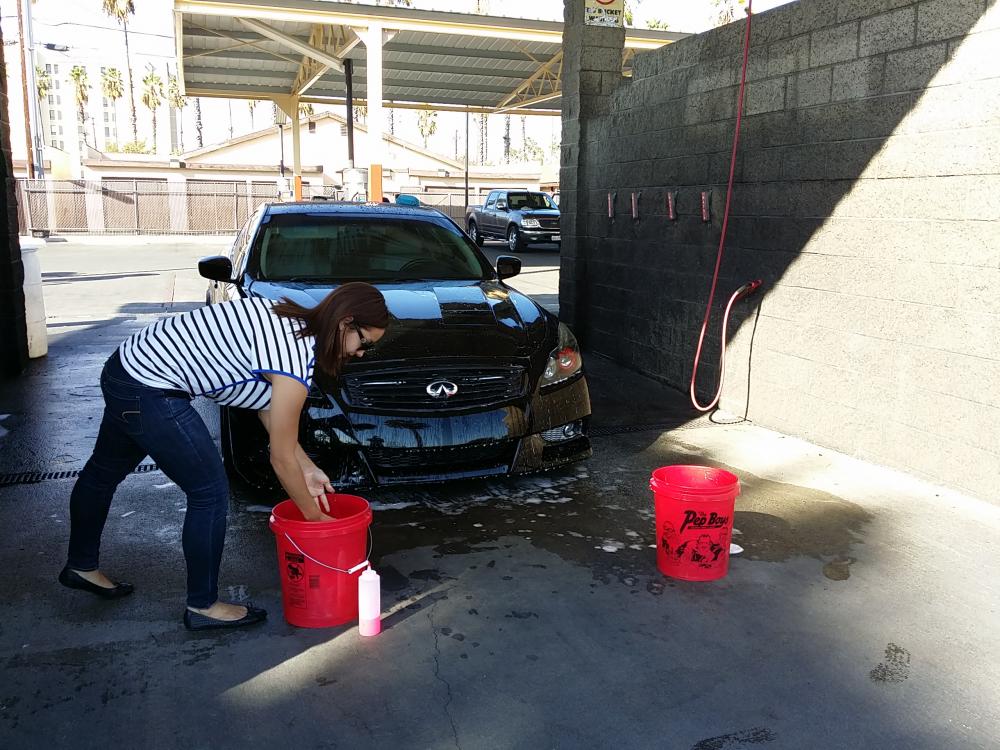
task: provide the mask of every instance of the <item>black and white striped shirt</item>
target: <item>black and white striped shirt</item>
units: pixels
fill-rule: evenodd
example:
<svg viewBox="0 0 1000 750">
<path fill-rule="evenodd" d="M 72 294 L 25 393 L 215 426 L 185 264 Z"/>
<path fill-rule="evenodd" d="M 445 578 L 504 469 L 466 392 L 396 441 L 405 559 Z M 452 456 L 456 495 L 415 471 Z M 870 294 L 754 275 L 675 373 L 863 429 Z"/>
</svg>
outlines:
<svg viewBox="0 0 1000 750">
<path fill-rule="evenodd" d="M 278 373 L 294 378 L 309 388 L 314 377 L 314 337 L 298 339 L 295 335 L 302 327 L 302 320 L 278 316 L 272 311 L 274 301 L 258 298 L 245 298 L 210 305 L 157 321 L 124 341 L 119 349 L 122 365 L 129 374 L 144 385 L 170 390 L 182 390 L 194 396 L 205 396 L 222 405 L 252 409 L 264 409 L 270 405 L 271 387 L 262 373 Z"/>
</svg>

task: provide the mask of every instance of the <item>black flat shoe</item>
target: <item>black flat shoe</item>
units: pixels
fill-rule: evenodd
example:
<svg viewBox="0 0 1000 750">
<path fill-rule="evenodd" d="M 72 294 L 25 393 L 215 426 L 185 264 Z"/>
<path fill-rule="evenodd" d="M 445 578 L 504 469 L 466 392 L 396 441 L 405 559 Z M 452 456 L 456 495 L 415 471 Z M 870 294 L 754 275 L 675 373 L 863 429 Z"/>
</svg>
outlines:
<svg viewBox="0 0 1000 750">
<path fill-rule="evenodd" d="M 193 611 L 189 609 L 185 609 L 183 621 L 185 626 L 188 630 L 195 631 L 238 628 L 262 622 L 267 618 L 267 611 L 245 603 L 247 611 L 245 616 L 237 620 L 230 621 L 213 618 Z"/>
<path fill-rule="evenodd" d="M 129 583 L 120 582 L 110 589 L 90 582 L 68 567 L 64 567 L 58 577 L 59 582 L 68 588 L 86 591 L 105 599 L 118 599 L 133 593 L 135 587 Z"/>
</svg>

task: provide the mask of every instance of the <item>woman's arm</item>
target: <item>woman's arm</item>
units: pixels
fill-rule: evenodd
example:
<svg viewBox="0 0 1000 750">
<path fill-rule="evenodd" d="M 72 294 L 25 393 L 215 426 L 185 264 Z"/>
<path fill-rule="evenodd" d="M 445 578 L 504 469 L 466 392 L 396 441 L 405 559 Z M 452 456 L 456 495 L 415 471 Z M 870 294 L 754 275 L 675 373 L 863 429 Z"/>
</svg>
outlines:
<svg viewBox="0 0 1000 750">
<path fill-rule="evenodd" d="M 327 475 L 320 469 L 315 464 L 297 441 L 296 448 L 296 457 L 305 479 L 310 495 L 318 498 L 322 508 L 327 506 L 324 495 L 328 493 L 333 494 L 335 490 Z M 270 435 L 270 410 L 259 410 L 258 415 L 266 430 Z"/>
<path fill-rule="evenodd" d="M 299 419 L 307 393 L 302 383 L 290 377 L 272 373 L 270 378 L 272 389 L 270 415 L 264 422 L 270 434 L 270 456 L 271 464 L 283 487 L 307 520 L 330 520 L 322 511 L 317 498 L 310 493 L 298 456 L 299 452 L 312 464 L 302 451 L 298 443 Z"/>
</svg>

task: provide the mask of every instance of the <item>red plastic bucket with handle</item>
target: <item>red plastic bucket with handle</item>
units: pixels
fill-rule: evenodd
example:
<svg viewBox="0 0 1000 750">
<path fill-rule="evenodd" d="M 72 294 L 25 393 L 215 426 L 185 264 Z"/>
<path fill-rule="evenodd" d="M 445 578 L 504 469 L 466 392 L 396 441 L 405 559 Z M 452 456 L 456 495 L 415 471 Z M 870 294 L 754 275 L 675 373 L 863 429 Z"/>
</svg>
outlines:
<svg viewBox="0 0 1000 750">
<path fill-rule="evenodd" d="M 735 500 L 740 491 L 739 480 L 733 473 L 713 467 L 689 465 L 674 465 L 658 468 L 651 474 L 650 487 L 654 491 L 657 553 L 657 567 L 665 576 L 692 581 L 707 581 L 724 577 L 728 571 L 730 538 L 732 534 Z"/>
<path fill-rule="evenodd" d="M 358 577 L 368 565 L 369 526 L 373 515 L 365 498 L 344 494 L 328 494 L 333 521 L 307 522 L 292 500 L 286 500 L 273 507 L 269 525 L 275 534 L 284 614 L 287 622 L 295 626 L 315 628 L 335 626 L 358 618 Z"/>
</svg>

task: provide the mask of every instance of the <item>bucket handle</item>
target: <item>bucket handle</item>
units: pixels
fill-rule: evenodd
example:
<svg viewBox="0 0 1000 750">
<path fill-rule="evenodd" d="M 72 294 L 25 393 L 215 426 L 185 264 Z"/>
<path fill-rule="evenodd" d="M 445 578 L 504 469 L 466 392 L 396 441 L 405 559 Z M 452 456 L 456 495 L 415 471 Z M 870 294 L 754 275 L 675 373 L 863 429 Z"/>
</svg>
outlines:
<svg viewBox="0 0 1000 750">
<path fill-rule="evenodd" d="M 297 551 L 310 561 L 327 569 L 349 575 L 353 574 L 364 568 L 369 566 L 369 560 L 372 547 L 372 536 L 370 526 L 368 529 L 368 541 L 365 559 L 358 564 L 346 570 L 334 567 L 320 561 L 314 558 L 304 551 L 287 532 L 283 532 L 286 538 Z"/>
</svg>

